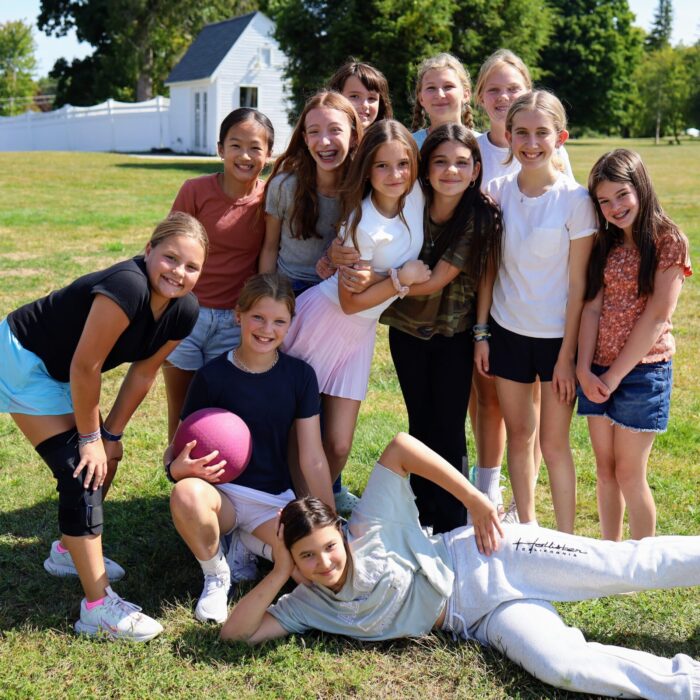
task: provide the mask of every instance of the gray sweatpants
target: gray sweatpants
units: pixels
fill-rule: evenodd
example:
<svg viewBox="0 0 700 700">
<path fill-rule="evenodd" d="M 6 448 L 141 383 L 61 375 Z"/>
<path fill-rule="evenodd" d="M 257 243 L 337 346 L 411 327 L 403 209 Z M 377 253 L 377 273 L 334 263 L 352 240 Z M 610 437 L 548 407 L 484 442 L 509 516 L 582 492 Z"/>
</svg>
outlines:
<svg viewBox="0 0 700 700">
<path fill-rule="evenodd" d="M 635 650 L 587 642 L 579 630 L 565 625 L 549 601 L 576 601 L 631 591 L 700 585 L 700 537 L 660 537 L 617 543 L 580 537 L 542 528 L 520 525 L 505 525 L 506 537 L 498 551 L 489 556 L 479 554 L 471 527 L 457 529 L 443 536 L 452 557 L 455 574 L 454 592 L 449 601 L 444 629 L 494 647 L 542 681 L 567 690 L 629 698 L 700 698 L 700 663 L 681 653 L 670 660 Z"/>
</svg>

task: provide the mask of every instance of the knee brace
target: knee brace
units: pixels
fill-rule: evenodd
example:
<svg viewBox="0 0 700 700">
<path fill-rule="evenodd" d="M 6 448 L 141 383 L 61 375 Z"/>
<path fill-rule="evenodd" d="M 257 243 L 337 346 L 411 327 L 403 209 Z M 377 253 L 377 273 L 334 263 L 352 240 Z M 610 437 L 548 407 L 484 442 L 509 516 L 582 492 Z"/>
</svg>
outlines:
<svg viewBox="0 0 700 700">
<path fill-rule="evenodd" d="M 78 435 L 75 428 L 51 437 L 36 446 L 36 451 L 52 471 L 57 481 L 57 489 L 59 496 L 59 505 L 58 520 L 61 533 L 71 536 L 101 535 L 103 522 L 103 498 L 102 487 L 96 490 L 84 488 L 85 469 L 74 479 L 73 472 L 80 461 L 78 445 Z"/>
</svg>

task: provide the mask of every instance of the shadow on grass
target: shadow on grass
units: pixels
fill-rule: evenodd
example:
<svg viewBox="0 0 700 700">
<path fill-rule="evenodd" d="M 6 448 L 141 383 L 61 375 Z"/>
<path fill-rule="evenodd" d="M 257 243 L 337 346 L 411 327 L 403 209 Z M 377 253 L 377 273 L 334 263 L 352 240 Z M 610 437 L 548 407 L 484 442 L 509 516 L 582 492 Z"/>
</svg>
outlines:
<svg viewBox="0 0 700 700">
<path fill-rule="evenodd" d="M 105 554 L 122 565 L 127 572 L 125 578 L 114 585 L 115 590 L 126 599 L 138 603 L 150 615 L 161 618 L 172 605 L 180 603 L 188 604 L 192 595 L 197 595 L 201 588 L 201 570 L 172 525 L 167 496 L 153 496 L 105 502 L 105 528 L 103 533 Z M 43 566 L 53 540 L 58 538 L 57 501 L 51 498 L 24 509 L 0 512 L 0 629 L 5 630 L 28 626 L 42 628 L 59 626 L 77 619 L 82 592 L 78 578 L 57 578 L 47 574 Z"/>
<path fill-rule="evenodd" d="M 213 162 L 198 162 L 184 161 L 150 162 L 145 160 L 137 162 L 119 163 L 114 165 L 118 168 L 143 170 L 152 171 L 167 171 L 190 172 L 196 174 L 209 174 L 221 171 L 221 166 L 217 161 Z"/>
</svg>

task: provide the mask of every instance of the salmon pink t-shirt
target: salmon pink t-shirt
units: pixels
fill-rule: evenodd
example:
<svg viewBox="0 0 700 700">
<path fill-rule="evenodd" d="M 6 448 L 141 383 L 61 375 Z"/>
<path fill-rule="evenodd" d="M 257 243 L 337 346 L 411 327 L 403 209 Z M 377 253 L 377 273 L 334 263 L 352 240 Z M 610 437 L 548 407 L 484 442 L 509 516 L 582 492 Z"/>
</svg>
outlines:
<svg viewBox="0 0 700 700">
<path fill-rule="evenodd" d="M 598 334 L 593 362 L 608 367 L 616 359 L 626 342 L 635 324 L 645 309 L 648 297 L 637 297 L 640 254 L 636 247 L 629 248 L 619 245 L 610 251 L 605 265 L 603 283 L 603 297 Z M 676 265 L 681 267 L 685 277 L 692 275 L 691 265 L 686 253 L 687 247 L 671 235 L 664 235 L 657 243 L 658 270 L 662 271 Z M 661 333 L 639 364 L 666 361 L 675 353 L 675 341 L 671 333 L 672 327 L 670 314 Z"/>
<path fill-rule="evenodd" d="M 264 183 L 259 179 L 252 194 L 235 200 L 225 194 L 219 181 L 219 174 L 210 174 L 187 180 L 182 186 L 172 206 L 172 211 L 181 211 L 192 215 L 202 223 L 209 237 L 209 253 L 194 291 L 201 306 L 218 309 L 230 309 L 234 308 L 243 285 L 248 278 L 257 272 L 257 263 L 264 236 L 264 214 L 261 208 L 264 194 Z"/>
</svg>

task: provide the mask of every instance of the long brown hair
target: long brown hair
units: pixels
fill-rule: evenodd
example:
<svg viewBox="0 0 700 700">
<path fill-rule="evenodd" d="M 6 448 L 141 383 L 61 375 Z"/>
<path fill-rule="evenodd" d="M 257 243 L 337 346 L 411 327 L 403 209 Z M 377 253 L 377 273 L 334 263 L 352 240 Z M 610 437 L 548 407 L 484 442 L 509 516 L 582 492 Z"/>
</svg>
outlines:
<svg viewBox="0 0 700 700">
<path fill-rule="evenodd" d="M 662 236 L 669 235 L 681 243 L 687 256 L 687 240 L 676 225 L 664 212 L 655 193 L 649 174 L 639 155 L 627 149 L 621 148 L 604 154 L 593 166 L 588 179 L 588 189 L 595 206 L 598 226 L 587 272 L 586 300 L 594 299 L 603 284 L 604 269 L 610 250 L 624 241 L 624 233 L 619 227 L 604 218 L 595 190 L 605 181 L 631 185 L 636 192 L 639 205 L 639 211 L 632 225 L 632 238 L 640 254 L 640 263 L 637 281 L 637 297 L 646 296 L 654 292 L 654 278 L 658 264 L 657 243 Z"/>
<path fill-rule="evenodd" d="M 376 120 L 393 119 L 393 111 L 387 79 L 378 69 L 367 63 L 360 62 L 350 56 L 344 64 L 340 66 L 329 80 L 328 89 L 342 93 L 346 81 L 351 77 L 357 77 L 368 91 L 374 91 L 378 93 L 379 103 Z"/>
<path fill-rule="evenodd" d="M 405 193 L 399 198 L 399 217 L 407 225 L 402 212 L 406 196 L 414 186 L 418 173 L 418 151 L 415 141 L 406 128 L 397 120 L 377 120 L 367 130 L 352 162 L 346 180 L 346 185 L 342 191 L 342 212 L 341 221 L 345 226 L 344 240 L 352 239 L 353 245 L 357 248 L 356 230 L 362 216 L 362 202 L 371 192 L 370 174 L 377 152 L 382 145 L 395 141 L 401 143 L 406 149 L 410 165 L 410 182 Z"/>
<path fill-rule="evenodd" d="M 433 152 L 444 142 L 458 142 L 470 150 L 474 164 L 480 164 L 479 172 L 473 183 L 464 192 L 448 223 L 445 231 L 438 240 L 434 253 L 434 261 L 428 262 L 431 266 L 440 259 L 455 238 L 472 230 L 468 274 L 477 282 L 490 264 L 496 271 L 501 262 L 503 227 L 501 214 L 499 209 L 489 196 L 481 192 L 483 169 L 482 159 L 478 143 L 471 130 L 456 122 L 439 126 L 426 139 L 420 153 L 419 177 L 426 199 L 426 209 L 429 210 L 435 195 L 429 180 L 430 160 Z"/>
<path fill-rule="evenodd" d="M 322 108 L 338 110 L 346 115 L 355 138 L 345 161 L 339 166 L 338 181 L 342 183 L 346 178 L 350 162 L 363 135 L 363 128 L 359 118 L 351 103 L 339 93 L 322 89 L 307 101 L 294 129 L 286 151 L 277 160 L 268 179 L 266 187 L 266 197 L 269 184 L 276 175 L 285 173 L 296 177 L 296 190 L 290 218 L 290 226 L 292 237 L 301 239 L 320 238 L 316 230 L 319 213 L 319 205 L 316 174 L 316 164 L 308 149 L 304 139 L 306 117 L 312 109 Z"/>
<path fill-rule="evenodd" d="M 291 283 L 287 277 L 276 272 L 274 273 L 259 273 L 248 278 L 241 291 L 236 306 L 236 312 L 247 312 L 261 299 L 268 298 L 285 304 L 292 318 L 295 314 L 295 297 Z"/>
</svg>

